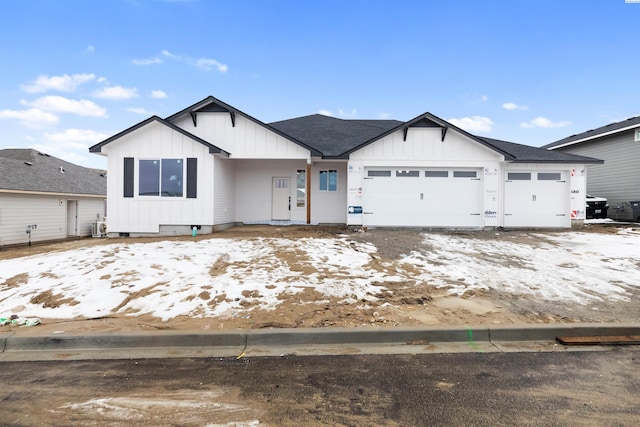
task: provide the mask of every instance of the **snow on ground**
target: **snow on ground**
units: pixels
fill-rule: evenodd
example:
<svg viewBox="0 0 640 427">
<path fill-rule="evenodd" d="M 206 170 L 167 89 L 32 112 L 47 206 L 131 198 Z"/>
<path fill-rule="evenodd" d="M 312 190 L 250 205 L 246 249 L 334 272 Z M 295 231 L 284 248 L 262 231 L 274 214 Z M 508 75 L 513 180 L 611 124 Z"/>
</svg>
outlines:
<svg viewBox="0 0 640 427">
<path fill-rule="evenodd" d="M 414 252 L 401 261 L 417 266 L 422 272 L 421 279 L 439 287 L 447 287 L 450 293 L 460 295 L 469 290 L 482 289 L 491 289 L 549 300 L 554 300 L 586 304 L 594 300 L 628 300 L 630 289 L 640 290 L 640 234 L 621 230 L 618 234 L 575 232 L 552 234 L 527 234 L 532 242 L 489 241 L 472 237 L 462 238 L 454 235 L 428 234 L 425 241 L 432 248 L 428 251 Z"/>
<path fill-rule="evenodd" d="M 372 298 L 382 290 L 384 282 L 406 282 L 408 278 L 423 281 L 459 295 L 471 290 L 490 289 L 526 296 L 584 304 L 601 299 L 628 300 L 631 290 L 640 290 L 640 234 L 628 230 L 616 234 L 577 232 L 539 234 L 522 232 L 520 240 L 475 238 L 472 233 L 465 234 L 425 233 L 425 250 L 412 253 L 387 269 L 373 268 L 370 263 L 377 248 L 367 244 L 355 243 L 346 237 L 326 238 L 280 239 L 275 238 L 237 239 L 215 238 L 197 241 L 168 241 L 130 244 L 116 243 L 0 261 L 0 317 L 13 313 L 26 317 L 59 318 L 98 317 L 117 312 L 135 315 L 148 314 L 167 320 L 182 315 L 194 317 L 229 316 L 252 307 L 273 308 L 280 302 L 279 294 L 294 294 L 310 288 L 328 297 L 335 296 L 351 303 Z"/>
<path fill-rule="evenodd" d="M 105 316 L 113 312 L 148 313 L 165 320 L 181 315 L 198 317 L 230 315 L 248 301 L 263 308 L 272 308 L 279 303 L 278 295 L 284 293 L 295 294 L 309 287 L 324 295 L 342 297 L 352 300 L 366 298 L 382 289 L 375 282 L 401 279 L 365 267 L 371 260 L 369 253 L 376 251 L 373 246 L 351 243 L 345 239 L 216 239 L 189 241 L 102 245 L 74 250 L 0 261 L 0 317 L 8 315 L 7 311 L 19 311 L 22 317 L 64 318 Z M 300 262 L 289 266 L 283 259 L 293 257 Z"/>
</svg>

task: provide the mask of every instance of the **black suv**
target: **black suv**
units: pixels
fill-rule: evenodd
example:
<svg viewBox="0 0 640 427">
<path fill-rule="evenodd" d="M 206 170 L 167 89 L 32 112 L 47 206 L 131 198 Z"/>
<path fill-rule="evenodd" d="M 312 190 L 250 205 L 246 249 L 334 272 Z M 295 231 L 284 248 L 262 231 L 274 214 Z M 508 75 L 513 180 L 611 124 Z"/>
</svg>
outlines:
<svg viewBox="0 0 640 427">
<path fill-rule="evenodd" d="M 587 194 L 586 199 L 586 219 L 599 218 L 607 218 L 607 213 L 609 206 L 608 202 L 606 198 L 596 197 Z"/>
</svg>

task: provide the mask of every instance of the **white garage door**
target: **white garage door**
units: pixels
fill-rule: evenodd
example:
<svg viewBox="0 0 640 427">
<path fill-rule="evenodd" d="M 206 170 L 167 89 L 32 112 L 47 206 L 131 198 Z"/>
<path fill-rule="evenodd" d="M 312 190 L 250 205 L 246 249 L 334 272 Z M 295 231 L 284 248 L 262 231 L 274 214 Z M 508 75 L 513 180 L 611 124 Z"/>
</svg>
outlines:
<svg viewBox="0 0 640 427">
<path fill-rule="evenodd" d="M 505 208 L 504 227 L 556 227 L 563 228 L 571 226 L 570 211 L 570 190 L 565 171 L 551 172 L 523 171 L 507 171 L 507 178 L 505 184 Z"/>
<path fill-rule="evenodd" d="M 363 197 L 363 224 L 369 226 L 458 227 L 483 227 L 482 204 L 483 185 L 480 170 L 476 169 L 447 168 L 439 169 L 414 168 L 410 169 L 388 168 L 371 168 L 365 170 Z"/>
</svg>

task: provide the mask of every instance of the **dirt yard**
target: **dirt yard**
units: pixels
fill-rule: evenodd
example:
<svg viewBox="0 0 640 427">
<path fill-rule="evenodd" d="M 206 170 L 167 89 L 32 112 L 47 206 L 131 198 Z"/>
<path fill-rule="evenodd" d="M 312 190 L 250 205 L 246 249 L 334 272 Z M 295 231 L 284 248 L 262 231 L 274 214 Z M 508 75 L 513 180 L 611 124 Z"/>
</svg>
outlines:
<svg viewBox="0 0 640 427">
<path fill-rule="evenodd" d="M 300 293 L 279 295 L 280 303 L 274 310 L 264 310 L 253 306 L 256 295 L 247 294 L 242 315 L 198 318 L 182 316 L 165 321 L 149 315 L 113 314 L 98 318 L 60 319 L 42 319 L 42 324 L 34 327 L 2 326 L 0 331 L 24 334 L 113 332 L 120 331 L 181 330 L 199 331 L 229 329 L 347 327 L 389 327 L 427 325 L 485 325 L 531 323 L 610 322 L 640 321 L 640 289 L 631 289 L 632 297 L 627 301 L 615 301 L 603 300 L 585 305 L 537 299 L 531 296 L 493 290 L 465 292 L 462 296 L 451 296 L 446 289 L 412 279 L 410 266 L 402 264 L 405 282 L 385 282 L 374 300 L 346 303 L 343 298 L 327 297 L 309 288 Z M 365 231 L 342 227 L 313 227 L 239 226 L 211 235 L 196 236 L 197 240 L 224 238 L 229 239 L 281 238 L 285 239 L 347 237 L 353 241 L 372 244 L 378 249 L 372 256 L 368 268 L 386 270 L 413 251 L 430 251 L 429 247 L 420 231 L 379 229 Z M 95 245 L 165 241 L 195 240 L 190 236 L 163 238 L 83 239 L 28 247 L 6 248 L 0 251 L 0 261 L 55 251 L 63 251 Z M 497 233 L 493 231 L 442 231 L 431 233 L 452 234 L 475 240 L 480 238 L 489 244 L 497 239 L 532 245 L 539 238 L 541 243 L 550 232 L 535 232 L 514 231 Z M 590 233 L 617 233 L 617 228 L 609 224 L 591 224 L 584 230 Z M 299 264 L 295 250 L 280 254 L 291 267 Z M 60 304 L 55 295 L 41 295 L 43 304 Z M 17 275 L 12 282 L 0 283 L 0 286 L 20 286 L 20 279 Z M 212 272 L 225 268 L 223 259 L 210 268 Z M 7 316 L 5 306 L 0 316 Z M 516 261 L 502 260 L 507 263 Z M 478 262 L 483 262 L 479 255 Z"/>
</svg>

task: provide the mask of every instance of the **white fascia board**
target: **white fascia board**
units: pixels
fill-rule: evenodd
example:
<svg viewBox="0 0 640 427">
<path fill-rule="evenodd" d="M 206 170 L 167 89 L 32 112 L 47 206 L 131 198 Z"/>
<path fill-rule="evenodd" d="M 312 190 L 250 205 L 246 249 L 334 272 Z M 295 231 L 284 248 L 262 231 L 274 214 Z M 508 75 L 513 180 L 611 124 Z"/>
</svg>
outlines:
<svg viewBox="0 0 640 427">
<path fill-rule="evenodd" d="M 560 145 L 548 148 L 549 150 L 553 150 L 564 147 L 572 145 L 586 141 L 602 137 L 613 134 L 622 132 L 640 127 L 638 124 L 637 124 L 623 128 L 610 131 L 609 132 L 601 133 L 584 138 L 576 140 Z"/>
</svg>

